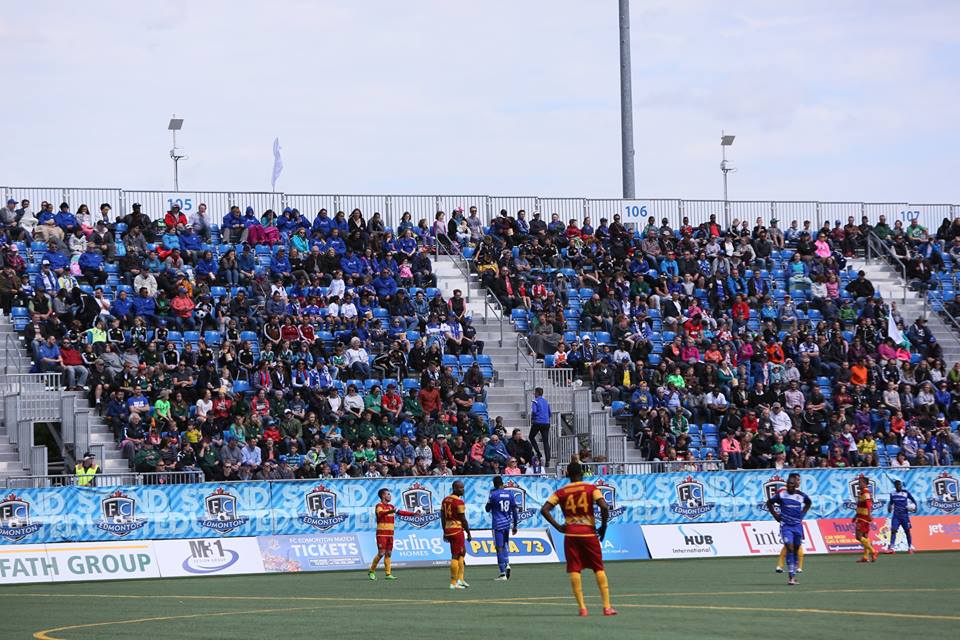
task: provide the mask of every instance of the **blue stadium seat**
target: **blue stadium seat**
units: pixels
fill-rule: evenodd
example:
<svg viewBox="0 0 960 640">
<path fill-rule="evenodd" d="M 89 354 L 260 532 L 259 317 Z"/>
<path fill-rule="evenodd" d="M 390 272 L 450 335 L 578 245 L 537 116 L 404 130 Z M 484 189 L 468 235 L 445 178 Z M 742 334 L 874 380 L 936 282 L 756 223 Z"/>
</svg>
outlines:
<svg viewBox="0 0 960 640">
<path fill-rule="evenodd" d="M 204 339 L 208 346 L 216 346 L 221 344 L 222 340 L 221 334 L 216 331 L 211 331 L 209 330 L 204 332 Z"/>
<path fill-rule="evenodd" d="M 548 354 L 544 356 L 544 367 L 549 368 L 553 368 L 555 365 L 556 356 L 552 354 Z"/>
</svg>

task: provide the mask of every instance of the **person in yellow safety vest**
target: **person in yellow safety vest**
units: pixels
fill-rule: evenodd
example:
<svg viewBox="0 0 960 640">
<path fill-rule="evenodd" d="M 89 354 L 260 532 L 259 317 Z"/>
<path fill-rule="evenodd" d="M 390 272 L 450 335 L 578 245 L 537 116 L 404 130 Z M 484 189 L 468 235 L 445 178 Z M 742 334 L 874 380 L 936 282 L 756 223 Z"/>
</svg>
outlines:
<svg viewBox="0 0 960 640">
<path fill-rule="evenodd" d="M 95 482 L 95 476 L 100 473 L 100 467 L 95 462 L 95 456 L 87 451 L 84 455 L 81 463 L 75 466 L 76 486 L 94 486 Z"/>
</svg>

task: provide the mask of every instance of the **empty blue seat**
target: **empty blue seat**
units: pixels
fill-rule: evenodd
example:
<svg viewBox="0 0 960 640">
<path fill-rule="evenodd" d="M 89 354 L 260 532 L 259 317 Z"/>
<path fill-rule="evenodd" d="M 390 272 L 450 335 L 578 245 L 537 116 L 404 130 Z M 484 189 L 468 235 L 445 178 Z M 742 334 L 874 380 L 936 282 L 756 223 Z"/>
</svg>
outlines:
<svg viewBox="0 0 960 640">
<path fill-rule="evenodd" d="M 701 430 L 704 436 L 711 435 L 717 436 L 718 432 L 718 428 L 716 424 L 709 423 L 705 423 L 701 425 Z"/>
<path fill-rule="evenodd" d="M 233 389 L 234 393 L 240 394 L 247 393 L 251 392 L 251 386 L 249 382 L 244 380 L 236 380 L 233 385 Z"/>
<path fill-rule="evenodd" d="M 407 378 L 402 381 L 402 385 L 404 392 L 408 392 L 412 389 L 419 390 L 420 386 L 419 380 L 412 378 Z"/>
<path fill-rule="evenodd" d="M 544 356 L 544 367 L 549 368 L 553 368 L 555 365 L 556 356 L 552 354 L 548 354 Z"/>
<path fill-rule="evenodd" d="M 200 339 L 200 333 L 197 331 L 185 331 L 183 334 L 183 342 L 198 343 Z"/>
<path fill-rule="evenodd" d="M 227 296 L 227 291 L 225 287 L 219 286 L 213 286 L 210 290 L 211 296 L 217 300 L 219 300 Z"/>
<path fill-rule="evenodd" d="M 447 366 L 451 366 L 456 369 L 458 362 L 457 357 L 452 355 L 444 354 L 442 357 L 442 366 L 446 367 Z"/>
<path fill-rule="evenodd" d="M 240 335 L 240 341 L 258 342 L 258 337 L 256 333 L 252 331 L 243 331 Z"/>
<path fill-rule="evenodd" d="M 474 364 L 475 360 L 472 355 L 466 354 L 468 355 L 459 355 L 459 364 L 463 369 L 468 368 Z"/>
<path fill-rule="evenodd" d="M 222 339 L 220 332 L 209 330 L 204 332 L 204 339 L 206 343 L 210 346 L 221 345 Z"/>
</svg>

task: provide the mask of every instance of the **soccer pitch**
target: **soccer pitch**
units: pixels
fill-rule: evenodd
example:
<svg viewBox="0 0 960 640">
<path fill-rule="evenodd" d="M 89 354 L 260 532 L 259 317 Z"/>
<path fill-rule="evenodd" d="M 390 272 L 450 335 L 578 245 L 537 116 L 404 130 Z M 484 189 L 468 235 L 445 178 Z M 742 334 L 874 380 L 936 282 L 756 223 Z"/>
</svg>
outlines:
<svg viewBox="0 0 960 640">
<path fill-rule="evenodd" d="M 783 636 L 793 638 L 902 638 L 904 634 L 955 638 L 960 620 L 956 604 L 960 591 L 960 553 L 929 553 L 913 555 L 882 556 L 876 564 L 855 564 L 858 555 L 808 556 L 799 587 L 787 587 L 785 575 L 774 573 L 775 557 L 613 562 L 606 564 L 617 617 L 603 618 L 592 572 L 583 573 L 590 618 L 579 618 L 563 565 L 519 565 L 509 582 L 494 582 L 496 567 L 466 567 L 469 590 L 450 592 L 448 568 L 396 569 L 397 581 L 369 581 L 365 571 L 126 581 L 0 587 L 0 639 L 26 638 L 75 640 L 147 637 L 214 639 L 226 638 L 317 637 L 485 638 L 508 635 L 526 639 L 604 638 L 737 638 Z"/>
</svg>

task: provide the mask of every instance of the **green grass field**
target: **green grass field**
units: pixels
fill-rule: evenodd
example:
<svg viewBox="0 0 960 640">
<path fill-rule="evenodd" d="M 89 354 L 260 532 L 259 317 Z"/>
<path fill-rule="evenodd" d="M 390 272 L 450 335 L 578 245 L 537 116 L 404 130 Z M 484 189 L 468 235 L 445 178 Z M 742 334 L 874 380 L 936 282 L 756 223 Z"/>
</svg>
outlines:
<svg viewBox="0 0 960 640">
<path fill-rule="evenodd" d="M 856 555 L 809 556 L 799 587 L 787 587 L 785 577 L 774 573 L 772 558 L 703 559 L 608 563 L 607 570 L 618 617 L 603 618 L 592 573 L 583 574 L 591 617 L 580 619 L 562 565 L 518 566 L 508 583 L 493 582 L 495 567 L 466 567 L 470 590 L 450 592 L 446 568 L 397 570 L 398 580 L 369 582 L 365 572 L 340 572 L 15 586 L 0 587 L 0 639 L 30 638 L 72 640 L 130 638 L 256 639 L 272 637 L 475 638 L 511 635 L 521 639 L 598 637 L 607 640 L 642 636 L 660 639 L 777 637 L 800 638 L 896 638 L 924 633 L 936 637 L 956 637 L 960 616 L 956 604 L 960 591 L 960 553 L 927 553 L 909 556 L 882 557 L 877 564 L 855 564 Z"/>
</svg>

